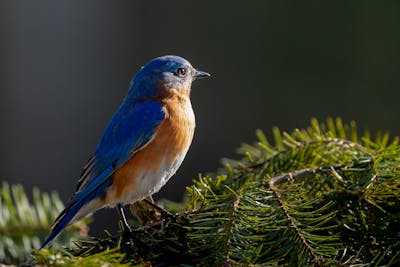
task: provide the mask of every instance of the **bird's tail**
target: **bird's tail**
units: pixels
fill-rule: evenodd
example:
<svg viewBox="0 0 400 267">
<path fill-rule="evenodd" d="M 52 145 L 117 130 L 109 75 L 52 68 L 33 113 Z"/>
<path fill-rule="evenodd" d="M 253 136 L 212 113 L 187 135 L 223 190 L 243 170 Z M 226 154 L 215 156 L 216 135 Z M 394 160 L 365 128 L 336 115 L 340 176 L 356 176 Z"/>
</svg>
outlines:
<svg viewBox="0 0 400 267">
<path fill-rule="evenodd" d="M 87 201 L 81 200 L 80 201 L 73 203 L 72 203 L 64 209 L 56 219 L 54 223 L 53 224 L 52 229 L 50 234 L 47 238 L 42 245 L 40 249 L 42 249 L 48 245 L 51 245 L 55 238 L 60 234 L 63 229 L 67 226 L 74 220 L 77 214 L 82 207 L 84 205 L 88 202 Z"/>
<path fill-rule="evenodd" d="M 96 186 L 89 186 L 77 193 L 72 197 L 69 205 L 62 211 L 53 224 L 51 233 L 50 234 L 42 245 L 40 249 L 43 249 L 46 245 L 51 245 L 53 241 L 61 232 L 67 226 L 74 221 L 84 217 L 102 207 L 104 203 L 100 201 L 99 197 L 103 196 L 107 187 L 109 186 L 112 180 L 108 179 L 103 179 L 101 183 Z M 111 173 L 107 172 L 102 176 L 97 177 L 94 181 L 101 178 L 105 177 L 107 178 Z"/>
</svg>

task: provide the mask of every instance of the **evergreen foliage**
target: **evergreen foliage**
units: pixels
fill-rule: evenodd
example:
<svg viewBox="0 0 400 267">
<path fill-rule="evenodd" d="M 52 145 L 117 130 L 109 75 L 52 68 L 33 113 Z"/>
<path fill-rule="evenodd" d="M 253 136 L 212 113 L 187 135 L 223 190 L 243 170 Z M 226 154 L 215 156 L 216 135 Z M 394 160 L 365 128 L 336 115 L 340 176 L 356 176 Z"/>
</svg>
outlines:
<svg viewBox="0 0 400 267">
<path fill-rule="evenodd" d="M 110 262 L 115 266 L 126 264 L 145 266 L 312 266 L 400 266 L 400 148 L 397 137 L 391 141 L 387 133 L 379 133 L 373 140 L 368 132 L 363 136 L 359 136 L 354 122 L 344 125 L 340 119 L 328 119 L 325 124 L 313 120 L 308 128 L 287 133 L 274 128 L 272 145 L 261 131 L 257 131 L 258 142 L 253 145 L 244 144 L 238 151 L 244 156 L 240 161 L 225 160 L 226 168 L 214 176 L 200 176 L 188 190 L 188 201 L 174 219 L 160 221 L 136 229 L 134 235 L 122 234 L 102 239 L 80 240 L 75 249 L 35 251 L 34 258 L 37 264 L 59 266 L 73 266 L 78 259 L 83 266 L 97 257 Z M 55 254 L 64 264 L 58 265 L 54 263 Z"/>
<path fill-rule="evenodd" d="M 52 223 L 64 206 L 58 195 L 54 192 L 50 194 L 40 192 L 37 188 L 33 188 L 32 199 L 31 203 L 28 197 L 21 185 L 13 185 L 3 182 L 0 189 L 0 263 L 20 263 L 29 255 L 32 249 L 40 247 L 42 241 L 49 233 L 49 229 Z M 71 242 L 71 239 L 75 239 L 79 237 L 80 233 L 84 233 L 86 228 L 86 223 L 81 221 L 68 228 L 58 240 L 64 240 L 65 244 Z M 55 242 L 55 247 L 60 247 L 60 243 Z"/>
<path fill-rule="evenodd" d="M 71 254 L 66 251 L 62 251 L 48 250 L 37 252 L 35 257 L 36 265 L 43 266 L 55 266 L 53 267 L 70 266 L 88 267 L 99 266 L 126 267 L 133 265 L 126 263 L 120 263 L 125 259 L 125 255 L 119 252 L 118 253 L 118 248 L 113 248 L 115 249 L 106 250 L 100 253 L 83 257 L 75 257 Z"/>
</svg>

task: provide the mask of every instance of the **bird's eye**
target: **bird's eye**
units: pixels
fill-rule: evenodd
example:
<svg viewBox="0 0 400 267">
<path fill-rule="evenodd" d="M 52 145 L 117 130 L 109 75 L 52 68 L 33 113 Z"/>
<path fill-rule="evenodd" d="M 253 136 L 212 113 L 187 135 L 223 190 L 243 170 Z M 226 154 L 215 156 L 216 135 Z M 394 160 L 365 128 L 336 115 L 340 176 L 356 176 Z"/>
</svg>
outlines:
<svg viewBox="0 0 400 267">
<path fill-rule="evenodd" d="M 181 76 L 182 77 L 186 75 L 186 69 L 184 68 L 178 68 L 177 71 L 178 76 Z"/>
</svg>

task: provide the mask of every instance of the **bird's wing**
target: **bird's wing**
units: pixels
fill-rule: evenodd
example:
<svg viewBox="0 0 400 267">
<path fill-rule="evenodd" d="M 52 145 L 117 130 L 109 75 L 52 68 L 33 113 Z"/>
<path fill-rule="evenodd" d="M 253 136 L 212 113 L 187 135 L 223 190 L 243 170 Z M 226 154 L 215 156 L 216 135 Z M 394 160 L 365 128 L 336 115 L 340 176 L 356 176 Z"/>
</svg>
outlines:
<svg viewBox="0 0 400 267">
<path fill-rule="evenodd" d="M 112 173 L 128 160 L 134 153 L 142 149 L 152 138 L 157 128 L 165 116 L 162 105 L 158 102 L 154 100 L 145 101 L 136 99 L 135 103 L 131 103 L 125 102 L 119 109 L 113 117 L 106 129 L 104 134 L 94 154 L 89 160 L 84 169 L 78 182 L 77 191 L 74 195 L 71 200 L 73 202 L 77 201 L 89 194 L 100 185 L 106 183 Z"/>
<path fill-rule="evenodd" d="M 55 221 L 52 227 L 52 231 L 41 247 L 42 248 L 51 243 L 54 238 L 70 223 L 84 206 L 96 198 L 104 195 L 108 187 L 112 184 L 112 180 L 111 176 L 115 170 L 123 164 L 137 151 L 144 147 L 147 143 L 151 141 L 157 128 L 163 120 L 165 116 L 162 105 L 158 102 L 154 100 L 137 100 L 133 102 L 130 100 L 129 102 L 125 101 L 118 110 L 107 127 L 105 132 L 94 154 L 90 159 L 84 170 L 78 183 L 77 191 L 72 197 L 68 205 L 60 214 Z"/>
</svg>

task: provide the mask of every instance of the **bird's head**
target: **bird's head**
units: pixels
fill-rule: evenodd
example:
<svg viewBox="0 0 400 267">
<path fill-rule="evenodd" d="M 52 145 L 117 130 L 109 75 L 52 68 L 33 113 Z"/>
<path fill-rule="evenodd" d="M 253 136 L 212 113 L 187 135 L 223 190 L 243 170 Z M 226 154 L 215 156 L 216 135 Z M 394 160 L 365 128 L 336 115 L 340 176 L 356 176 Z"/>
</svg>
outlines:
<svg viewBox="0 0 400 267">
<path fill-rule="evenodd" d="M 206 72 L 197 70 L 185 59 L 178 56 L 169 55 L 156 58 L 147 63 L 133 78 L 131 82 L 131 87 L 129 95 L 134 97 L 141 96 L 158 96 L 170 90 L 177 90 L 189 94 L 190 92 L 192 81 L 196 79 L 211 76 Z"/>
</svg>

